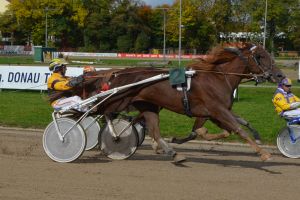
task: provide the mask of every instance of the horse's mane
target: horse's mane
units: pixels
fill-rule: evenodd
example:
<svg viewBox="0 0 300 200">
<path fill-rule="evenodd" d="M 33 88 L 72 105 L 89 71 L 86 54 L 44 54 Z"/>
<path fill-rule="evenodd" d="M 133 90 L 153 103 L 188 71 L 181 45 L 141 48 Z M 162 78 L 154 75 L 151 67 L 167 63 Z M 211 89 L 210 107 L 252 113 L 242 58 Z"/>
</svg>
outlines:
<svg viewBox="0 0 300 200">
<path fill-rule="evenodd" d="M 210 70 L 214 70 L 217 65 L 231 61 L 236 57 L 238 56 L 237 49 L 241 51 L 245 49 L 249 49 L 252 45 L 251 43 L 237 42 L 233 43 L 223 43 L 218 45 L 214 47 L 202 58 L 198 59 L 193 63 L 189 64 L 189 67 L 196 69 Z"/>
</svg>

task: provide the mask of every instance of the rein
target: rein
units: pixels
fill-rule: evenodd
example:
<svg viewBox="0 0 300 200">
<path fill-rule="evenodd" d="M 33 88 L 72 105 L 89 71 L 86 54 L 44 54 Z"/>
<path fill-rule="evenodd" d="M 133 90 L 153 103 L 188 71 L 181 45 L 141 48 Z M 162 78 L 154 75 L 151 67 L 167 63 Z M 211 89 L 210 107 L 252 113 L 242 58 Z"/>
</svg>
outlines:
<svg viewBox="0 0 300 200">
<path fill-rule="evenodd" d="M 229 75 L 242 76 L 250 76 L 254 77 L 261 76 L 265 76 L 261 74 L 253 74 L 251 73 L 247 74 L 243 73 L 239 73 L 223 72 L 218 71 L 206 70 L 200 70 L 202 69 L 198 70 L 200 69 L 196 70 L 198 69 L 194 70 L 197 71 L 207 73 L 212 73 L 225 75 Z"/>
<path fill-rule="evenodd" d="M 225 75 L 229 75 L 244 76 L 253 76 L 251 77 L 264 76 L 261 74 L 249 74 L 241 73 L 225 72 L 216 71 L 210 70 L 194 69 L 193 70 L 206 73 L 212 73 Z M 149 72 L 146 70 L 142 71 L 127 72 L 117 73 L 111 74 L 115 77 L 119 76 L 117 75 L 131 74 L 145 72 Z M 108 77 L 104 75 L 98 75 L 96 76 L 84 76 L 84 78 L 88 79 L 99 78 Z M 153 70 L 150 72 L 169 72 L 169 70 Z"/>
</svg>

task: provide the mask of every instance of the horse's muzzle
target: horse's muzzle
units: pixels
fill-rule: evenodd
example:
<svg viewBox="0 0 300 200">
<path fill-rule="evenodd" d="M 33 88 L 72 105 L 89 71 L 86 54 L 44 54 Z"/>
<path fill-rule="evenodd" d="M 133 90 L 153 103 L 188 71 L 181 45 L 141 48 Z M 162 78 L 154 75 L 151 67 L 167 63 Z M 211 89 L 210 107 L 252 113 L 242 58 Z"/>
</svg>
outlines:
<svg viewBox="0 0 300 200">
<path fill-rule="evenodd" d="M 283 79 L 286 77 L 282 72 L 278 72 L 273 74 L 268 72 L 267 72 L 263 74 L 263 77 L 269 81 L 275 83 L 280 83 L 282 80 Z"/>
</svg>

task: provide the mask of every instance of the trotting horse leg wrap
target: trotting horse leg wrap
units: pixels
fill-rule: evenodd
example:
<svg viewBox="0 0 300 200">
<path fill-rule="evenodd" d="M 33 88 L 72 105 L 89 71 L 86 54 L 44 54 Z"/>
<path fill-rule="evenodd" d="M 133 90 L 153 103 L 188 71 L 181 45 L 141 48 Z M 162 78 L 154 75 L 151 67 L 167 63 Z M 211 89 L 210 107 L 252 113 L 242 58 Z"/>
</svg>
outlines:
<svg viewBox="0 0 300 200">
<path fill-rule="evenodd" d="M 168 145 L 167 142 L 165 142 L 161 137 L 158 142 L 159 144 L 167 155 L 169 155 L 173 157 L 176 155 L 176 151 L 172 150 L 174 149 Z"/>
</svg>

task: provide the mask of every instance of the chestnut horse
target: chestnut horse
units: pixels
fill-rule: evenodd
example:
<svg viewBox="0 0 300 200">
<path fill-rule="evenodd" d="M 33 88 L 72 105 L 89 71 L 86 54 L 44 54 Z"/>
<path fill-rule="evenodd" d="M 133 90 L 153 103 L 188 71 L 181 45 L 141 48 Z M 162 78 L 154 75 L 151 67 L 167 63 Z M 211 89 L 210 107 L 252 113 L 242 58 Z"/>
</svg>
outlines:
<svg viewBox="0 0 300 200">
<path fill-rule="evenodd" d="M 227 47 L 219 46 L 214 48 L 210 53 L 208 58 L 190 65 L 189 67 L 196 71 L 195 75 L 192 78 L 190 91 L 188 91 L 188 97 L 192 116 L 197 118 L 194 128 L 201 131 L 202 127 L 206 120 L 210 120 L 221 128 L 231 133 L 236 133 L 243 139 L 248 142 L 253 149 L 259 154 L 262 160 L 266 160 L 270 158 L 270 154 L 259 147 L 240 126 L 231 110 L 233 99 L 233 92 L 243 78 L 247 78 L 255 76 L 260 76 L 266 79 L 279 81 L 279 77 L 283 76 L 281 71 L 274 66 L 274 62 L 269 53 L 264 50 L 262 46 L 258 46 L 248 43 L 237 43 Z M 135 107 L 143 116 L 146 122 L 148 132 L 167 154 L 173 157 L 175 162 L 180 162 L 186 159 L 175 151 L 160 137 L 159 122 L 159 111 L 161 107 L 180 114 L 185 114 L 185 109 L 182 103 L 183 94 L 172 87 L 167 79 L 163 79 L 154 82 L 132 87 L 113 96 L 98 107 L 98 112 L 102 114 L 106 114 L 123 111 L 131 105 Z M 112 88 L 132 83 L 163 73 L 168 73 L 164 70 L 149 68 L 131 68 L 114 72 L 109 81 Z M 89 86 L 88 90 L 95 91 L 95 88 Z"/>
</svg>

